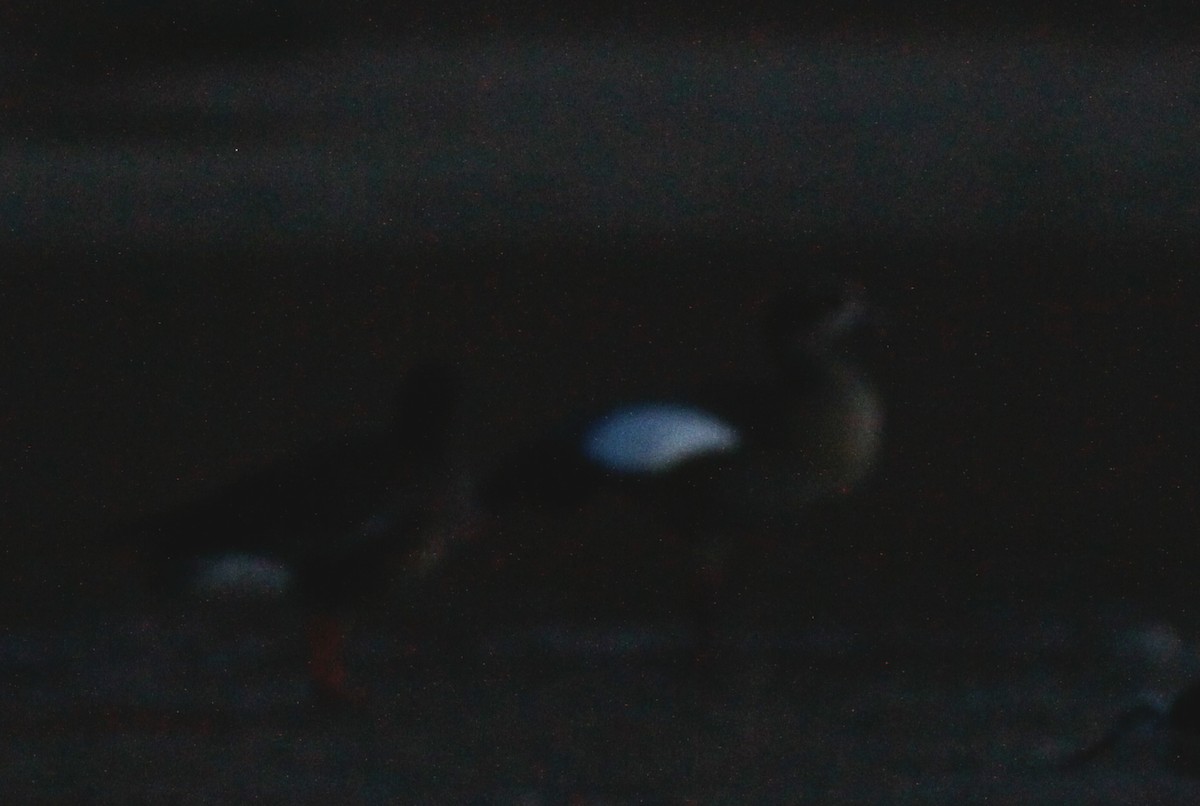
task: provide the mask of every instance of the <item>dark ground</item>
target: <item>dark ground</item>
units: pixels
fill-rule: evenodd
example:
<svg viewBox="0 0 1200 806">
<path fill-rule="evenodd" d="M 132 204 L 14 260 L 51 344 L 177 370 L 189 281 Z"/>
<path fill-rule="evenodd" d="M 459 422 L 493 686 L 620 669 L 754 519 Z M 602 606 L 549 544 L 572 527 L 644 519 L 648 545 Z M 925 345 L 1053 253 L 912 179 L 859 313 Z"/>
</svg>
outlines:
<svg viewBox="0 0 1200 806">
<path fill-rule="evenodd" d="M 1187 49 L 1091 49 L 1075 43 L 795 42 L 783 37 L 750 60 L 737 40 L 676 48 L 578 40 L 541 51 L 524 41 L 326 53 L 264 66 L 147 68 L 94 90 L 75 116 L 60 112 L 79 88 L 33 86 L 4 120 L 7 185 L 0 293 L 0 524 L 5 562 L 0 633 L 4 802 L 78 802 L 748 803 L 1195 803 L 1199 784 L 1164 768 L 1136 741 L 1077 773 L 1055 770 L 1053 761 L 1096 734 L 1142 691 L 1171 694 L 1200 671 L 1195 593 L 1196 437 L 1189 404 L 1196 374 L 1195 155 L 1181 135 L 1195 119 Z M 815 510 L 801 534 L 760 547 L 727 599 L 713 675 L 700 681 L 678 665 L 680 570 L 651 524 L 609 499 L 562 518 L 527 518 L 486 544 L 462 547 L 439 576 L 365 615 L 351 639 L 351 671 L 372 694 L 363 710 L 326 712 L 305 701 L 299 620 L 288 604 L 249 608 L 142 601 L 118 574 L 102 535 L 134 517 L 184 500 L 333 431 L 385 418 L 388 396 L 404 366 L 433 353 L 458 366 L 470 389 L 462 444 L 474 461 L 580 407 L 671 390 L 756 366 L 754 304 L 795 273 L 831 270 L 859 275 L 884 313 L 881 339 L 868 357 L 888 404 L 888 445 L 878 473 L 857 495 Z M 416 65 L 392 86 L 378 77 L 411 57 Z"/>
<path fill-rule="evenodd" d="M 707 686 L 685 678 L 645 634 L 497 633 L 459 653 L 412 653 L 390 628 L 365 631 L 354 644 L 355 669 L 371 680 L 374 695 L 364 712 L 324 712 L 304 703 L 293 629 L 275 624 L 236 627 L 189 613 L 94 616 L 51 631 L 14 631 L 5 635 L 2 661 L 15 683 L 3 709 L 10 740 L 3 761 L 7 796 L 14 802 L 223 802 L 256 798 L 270 802 L 543 803 L 820 802 L 873 803 L 1187 803 L 1200 784 L 1158 768 L 1149 748 L 1135 742 L 1083 772 L 1058 772 L 1052 764 L 1085 737 L 1091 739 L 1142 686 L 1165 691 L 1196 669 L 1196 655 L 1162 625 L 1130 611 L 1065 615 L 1061 608 L 973 612 L 955 624 L 937 626 L 893 613 L 867 623 L 817 617 L 727 648 L 726 663 Z"/>
</svg>

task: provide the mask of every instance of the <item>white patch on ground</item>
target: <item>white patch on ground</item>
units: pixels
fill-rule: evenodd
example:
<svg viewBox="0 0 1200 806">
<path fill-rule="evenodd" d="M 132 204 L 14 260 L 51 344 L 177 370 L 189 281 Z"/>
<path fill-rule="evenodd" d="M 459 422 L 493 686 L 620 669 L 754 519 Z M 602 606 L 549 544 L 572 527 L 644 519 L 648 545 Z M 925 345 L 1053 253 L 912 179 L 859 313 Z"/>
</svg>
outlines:
<svg viewBox="0 0 1200 806">
<path fill-rule="evenodd" d="M 517 631 L 495 634 L 482 642 L 482 649 L 487 655 L 515 656 L 546 653 L 554 655 L 584 657 L 614 657 L 669 650 L 686 645 L 690 639 L 686 631 L 664 625 L 631 625 L 607 629 L 599 628 L 585 628 L 555 622 Z"/>
<path fill-rule="evenodd" d="M 292 585 L 293 575 L 283 563 L 262 556 L 242 553 L 233 553 L 205 559 L 200 562 L 193 579 L 192 590 L 198 595 L 209 598 L 278 597 L 286 593 Z"/>
<path fill-rule="evenodd" d="M 1118 635 L 1115 647 L 1118 653 L 1130 656 L 1152 664 L 1163 665 L 1172 664 L 1181 660 L 1187 649 L 1184 641 L 1175 628 L 1168 624 L 1150 623 L 1127 629 Z"/>
</svg>

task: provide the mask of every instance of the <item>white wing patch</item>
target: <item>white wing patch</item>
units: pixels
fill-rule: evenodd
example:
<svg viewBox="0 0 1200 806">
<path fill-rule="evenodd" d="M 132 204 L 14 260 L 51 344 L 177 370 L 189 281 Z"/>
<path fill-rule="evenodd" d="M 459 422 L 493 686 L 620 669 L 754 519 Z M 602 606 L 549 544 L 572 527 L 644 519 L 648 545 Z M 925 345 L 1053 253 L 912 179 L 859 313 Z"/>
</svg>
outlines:
<svg viewBox="0 0 1200 806">
<path fill-rule="evenodd" d="M 701 409 L 669 404 L 643 404 L 617 409 L 596 423 L 584 437 L 583 451 L 586 458 L 610 470 L 628 473 L 663 472 L 685 461 L 705 455 L 728 452 L 737 449 L 741 442 L 738 432 L 726 422 Z"/>
</svg>

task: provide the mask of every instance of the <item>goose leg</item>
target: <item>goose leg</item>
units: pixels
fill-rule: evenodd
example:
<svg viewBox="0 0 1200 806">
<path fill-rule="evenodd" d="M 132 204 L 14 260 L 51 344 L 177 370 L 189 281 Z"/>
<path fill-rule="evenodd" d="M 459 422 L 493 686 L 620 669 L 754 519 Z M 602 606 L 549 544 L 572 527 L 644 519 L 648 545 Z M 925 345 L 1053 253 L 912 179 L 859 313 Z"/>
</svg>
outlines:
<svg viewBox="0 0 1200 806">
<path fill-rule="evenodd" d="M 320 701 L 346 701 L 356 699 L 347 688 L 347 677 L 344 658 L 345 626 L 342 619 L 329 613 L 315 613 L 308 616 L 306 628 L 309 652 L 309 663 L 310 681 L 314 695 Z"/>
</svg>

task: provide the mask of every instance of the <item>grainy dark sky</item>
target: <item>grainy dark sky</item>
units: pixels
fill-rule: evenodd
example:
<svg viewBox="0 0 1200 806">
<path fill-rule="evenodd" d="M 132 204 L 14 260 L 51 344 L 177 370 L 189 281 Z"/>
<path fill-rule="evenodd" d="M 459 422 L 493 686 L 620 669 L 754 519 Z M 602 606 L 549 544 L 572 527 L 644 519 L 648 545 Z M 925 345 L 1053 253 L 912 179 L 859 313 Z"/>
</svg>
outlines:
<svg viewBox="0 0 1200 806">
<path fill-rule="evenodd" d="M 164 249 L 259 242 L 304 248 L 340 243 L 373 245 L 562 233 L 632 232 L 649 237 L 726 233 L 763 238 L 778 234 L 870 233 L 875 236 L 998 237 L 1030 231 L 1170 239 L 1193 234 L 1199 158 L 1190 136 L 1199 101 L 1189 79 L 1200 72 L 1194 49 L 1182 44 L 1150 46 L 1028 36 L 910 33 L 854 38 L 827 32 L 766 38 L 748 32 L 711 36 L 505 36 L 410 40 L 392 45 L 334 45 L 246 61 L 155 64 L 86 86 L 32 87 L 11 100 L 0 161 L 6 179 L 0 206 L 0 243 Z"/>
</svg>

